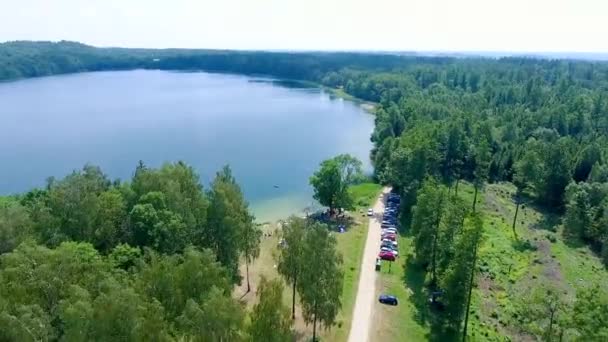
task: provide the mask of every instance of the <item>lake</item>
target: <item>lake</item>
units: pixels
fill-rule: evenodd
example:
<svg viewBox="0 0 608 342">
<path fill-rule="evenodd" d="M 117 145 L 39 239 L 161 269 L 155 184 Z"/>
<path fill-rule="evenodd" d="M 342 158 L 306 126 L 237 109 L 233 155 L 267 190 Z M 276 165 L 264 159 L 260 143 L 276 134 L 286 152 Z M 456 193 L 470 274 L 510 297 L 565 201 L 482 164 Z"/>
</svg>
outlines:
<svg viewBox="0 0 608 342">
<path fill-rule="evenodd" d="M 182 160 L 196 168 L 204 185 L 208 184 L 217 170 L 226 164 L 230 165 L 259 221 L 272 220 L 299 212 L 312 203 L 312 190 L 307 181 L 321 161 L 341 153 L 350 153 L 363 161 L 366 169 L 370 170 L 369 153 L 372 147 L 369 137 L 373 129 L 373 118 L 356 104 L 332 97 L 322 90 L 260 78 L 236 75 L 137 70 L 131 71 L 86 73 L 30 79 L 0 84 L 0 194 L 11 194 L 44 185 L 48 176 L 62 177 L 88 163 L 99 165 L 110 178 L 129 179 L 140 159 L 147 165 L 157 167 L 164 162 Z"/>
</svg>

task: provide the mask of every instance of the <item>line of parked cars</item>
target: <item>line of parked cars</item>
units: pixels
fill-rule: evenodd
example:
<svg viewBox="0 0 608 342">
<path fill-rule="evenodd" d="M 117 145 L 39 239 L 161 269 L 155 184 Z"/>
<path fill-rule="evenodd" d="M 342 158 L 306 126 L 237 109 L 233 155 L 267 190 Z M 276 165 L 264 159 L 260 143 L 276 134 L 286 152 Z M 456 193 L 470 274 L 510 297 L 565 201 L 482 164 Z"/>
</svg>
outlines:
<svg viewBox="0 0 608 342">
<path fill-rule="evenodd" d="M 376 263 L 376 269 L 380 270 L 381 260 L 386 260 L 392 262 L 399 256 L 397 239 L 398 235 L 398 220 L 397 220 L 399 205 L 401 200 L 399 194 L 389 193 L 387 199 L 386 207 L 383 216 L 381 224 L 381 245 L 379 254 Z M 387 294 L 381 294 L 378 299 L 380 303 L 394 306 L 398 305 L 398 300 L 395 296 Z"/>
<path fill-rule="evenodd" d="M 398 235 L 398 223 L 397 219 L 400 200 L 399 194 L 389 193 L 381 224 L 381 246 L 378 258 L 382 260 L 393 261 L 399 256 L 397 239 Z"/>
</svg>

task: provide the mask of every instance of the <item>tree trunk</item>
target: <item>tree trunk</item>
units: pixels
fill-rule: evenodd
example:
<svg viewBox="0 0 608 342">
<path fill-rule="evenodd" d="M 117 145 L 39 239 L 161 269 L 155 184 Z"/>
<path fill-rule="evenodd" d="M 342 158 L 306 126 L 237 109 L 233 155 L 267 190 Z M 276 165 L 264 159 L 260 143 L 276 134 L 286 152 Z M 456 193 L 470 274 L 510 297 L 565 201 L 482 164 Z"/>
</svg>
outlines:
<svg viewBox="0 0 608 342">
<path fill-rule="evenodd" d="M 468 295 L 466 311 L 464 324 L 462 338 L 462 342 L 466 341 L 467 332 L 467 328 L 469 316 L 470 307 L 472 292 L 473 285 L 475 272 L 475 268 L 477 256 L 477 252 L 479 241 L 477 241 L 474 249 L 473 262 L 470 278 L 469 283 Z"/>
<path fill-rule="evenodd" d="M 515 200 L 517 201 L 516 206 L 516 210 L 514 216 L 512 226 L 512 230 L 515 238 L 517 241 L 518 237 L 516 231 L 516 222 L 518 214 L 519 206 L 520 208 L 520 203 L 519 199 Z"/>
<path fill-rule="evenodd" d="M 472 209 L 474 213 L 476 209 L 477 198 L 478 194 L 478 187 L 476 184 L 474 187 L 474 198 L 473 205 Z"/>
<path fill-rule="evenodd" d="M 436 231 L 433 238 L 433 243 L 432 262 L 432 285 L 435 286 L 436 282 L 436 252 L 437 248 L 438 232 Z M 438 223 L 437 225 L 437 230 L 438 228 Z"/>
<path fill-rule="evenodd" d="M 436 254 L 437 246 L 439 231 L 439 227 L 441 220 L 441 216 L 443 208 L 443 203 L 444 199 L 443 197 L 445 193 L 442 191 L 442 196 L 438 205 L 438 209 L 436 215 L 435 228 L 435 232 L 433 238 L 432 262 L 432 285 L 434 286 L 436 283 Z"/>
<path fill-rule="evenodd" d="M 551 310 L 550 318 L 549 329 L 547 335 L 547 341 L 551 341 L 552 339 L 552 331 L 553 327 L 554 319 L 555 310 Z"/>
<path fill-rule="evenodd" d="M 247 287 L 247 292 L 248 294 L 251 290 L 249 275 L 249 263 L 247 257 L 246 260 L 246 269 Z"/>
<path fill-rule="evenodd" d="M 315 300 L 314 310 L 315 310 L 313 322 L 313 342 L 316 342 L 316 331 L 317 313 L 317 307 L 316 302 Z"/>
<path fill-rule="evenodd" d="M 296 291 L 296 287 L 297 277 L 294 276 L 293 282 L 292 293 L 292 320 L 295 320 L 295 309 Z"/>
</svg>

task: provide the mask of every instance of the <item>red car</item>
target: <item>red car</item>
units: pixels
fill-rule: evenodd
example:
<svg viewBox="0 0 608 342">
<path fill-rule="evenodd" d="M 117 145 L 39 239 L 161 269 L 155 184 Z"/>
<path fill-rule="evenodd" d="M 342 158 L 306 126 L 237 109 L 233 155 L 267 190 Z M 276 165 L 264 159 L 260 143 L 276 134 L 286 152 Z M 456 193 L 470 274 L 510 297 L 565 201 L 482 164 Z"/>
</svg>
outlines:
<svg viewBox="0 0 608 342">
<path fill-rule="evenodd" d="M 391 261 L 395 261 L 395 255 L 391 252 L 387 251 L 383 251 L 379 253 L 379 258 L 383 260 Z"/>
</svg>

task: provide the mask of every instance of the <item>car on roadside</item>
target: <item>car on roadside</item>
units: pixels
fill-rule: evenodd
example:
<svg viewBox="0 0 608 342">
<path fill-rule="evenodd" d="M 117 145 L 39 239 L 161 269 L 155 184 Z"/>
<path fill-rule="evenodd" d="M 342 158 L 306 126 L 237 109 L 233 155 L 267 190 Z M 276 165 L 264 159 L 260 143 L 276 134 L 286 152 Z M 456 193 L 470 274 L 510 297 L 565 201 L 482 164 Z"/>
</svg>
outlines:
<svg viewBox="0 0 608 342">
<path fill-rule="evenodd" d="M 394 250 L 397 250 L 398 248 L 398 247 L 395 242 L 387 239 L 388 240 L 382 240 L 381 243 L 381 247 L 388 247 Z"/>
<path fill-rule="evenodd" d="M 398 243 L 397 241 L 393 241 L 388 239 L 384 239 L 381 241 L 381 245 L 384 244 L 390 246 L 391 246 L 395 249 L 398 249 Z"/>
<path fill-rule="evenodd" d="M 387 239 L 392 241 L 396 241 L 397 237 L 396 234 L 388 233 L 382 235 L 381 240 L 383 240 Z"/>
<path fill-rule="evenodd" d="M 395 250 L 389 247 L 381 247 L 380 252 L 389 252 L 391 253 L 397 258 L 399 255 L 398 251 Z"/>
<path fill-rule="evenodd" d="M 382 294 L 382 295 L 379 296 L 379 301 L 380 303 L 389 305 L 396 306 L 398 305 L 398 300 L 395 296 Z"/>
<path fill-rule="evenodd" d="M 374 214 L 373 209 L 369 208 L 371 209 L 368 209 L 367 214 L 367 216 L 373 216 Z"/>
<path fill-rule="evenodd" d="M 381 260 L 394 261 L 395 261 L 396 257 L 392 252 L 382 251 L 378 254 L 378 256 Z"/>
</svg>

